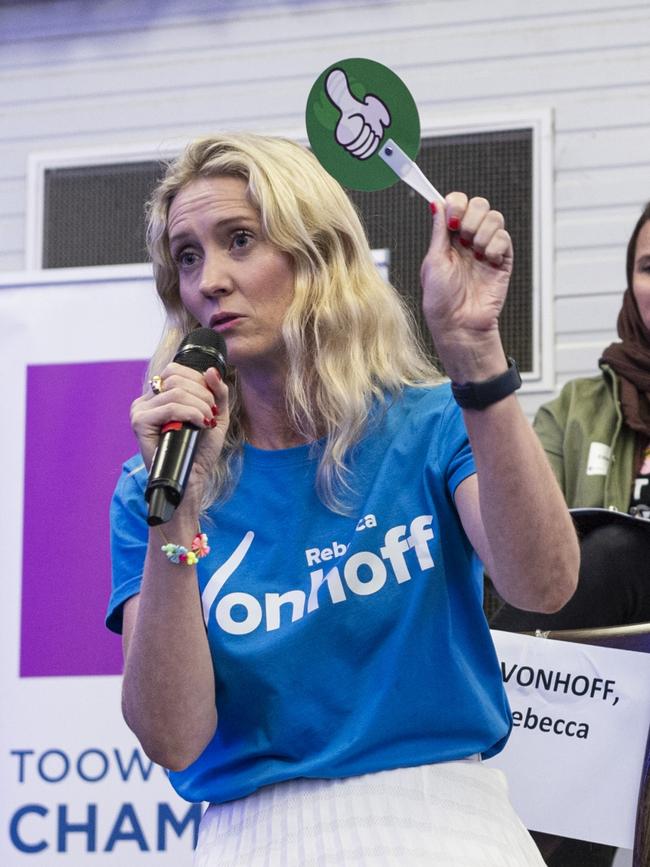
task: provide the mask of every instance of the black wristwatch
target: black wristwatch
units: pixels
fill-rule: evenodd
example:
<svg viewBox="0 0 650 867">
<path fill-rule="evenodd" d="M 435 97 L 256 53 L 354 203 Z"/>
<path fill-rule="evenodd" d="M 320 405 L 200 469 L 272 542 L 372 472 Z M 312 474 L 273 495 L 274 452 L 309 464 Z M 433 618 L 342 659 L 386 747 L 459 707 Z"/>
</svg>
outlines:
<svg viewBox="0 0 650 867">
<path fill-rule="evenodd" d="M 451 387 L 454 398 L 461 408 L 481 410 L 492 404 L 501 400 L 521 387 L 522 381 L 516 363 L 512 358 L 507 357 L 508 369 L 503 373 L 482 382 L 469 382 L 461 384 L 452 382 Z"/>
</svg>

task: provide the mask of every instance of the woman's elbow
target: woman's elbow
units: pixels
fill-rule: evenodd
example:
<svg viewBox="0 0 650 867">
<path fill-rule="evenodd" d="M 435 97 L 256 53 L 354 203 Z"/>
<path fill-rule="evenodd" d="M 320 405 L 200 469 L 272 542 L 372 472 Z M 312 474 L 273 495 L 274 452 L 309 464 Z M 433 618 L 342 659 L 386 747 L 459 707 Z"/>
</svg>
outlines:
<svg viewBox="0 0 650 867">
<path fill-rule="evenodd" d="M 179 772 L 185 770 L 198 759 L 210 742 L 212 735 L 199 738 L 195 735 L 192 739 L 186 738 L 174 741 L 170 738 L 159 739 L 138 737 L 145 754 L 155 763 L 171 771 Z"/>
<path fill-rule="evenodd" d="M 552 614 L 563 608 L 572 597 L 577 587 L 580 558 L 578 543 L 569 537 L 563 546 L 558 546 L 553 550 L 550 546 L 538 551 L 526 566 L 510 574 L 509 580 L 499 579 L 499 574 L 497 570 L 490 574 L 497 590 L 505 601 L 514 607 L 522 610 L 544 614 Z"/>
<path fill-rule="evenodd" d="M 191 750 L 184 744 L 175 750 L 170 744 L 154 744 L 148 745 L 140 741 L 143 749 L 148 758 L 153 762 L 170 771 L 177 772 L 181 772 L 185 770 L 197 760 L 207 745 L 197 750 Z"/>
<path fill-rule="evenodd" d="M 135 735 L 147 757 L 157 764 L 171 771 L 183 771 L 199 758 L 214 736 L 217 726 L 216 709 L 212 717 L 201 722 L 195 719 L 193 727 L 167 725 L 160 728 L 143 724 L 129 714 L 127 706 L 123 703 L 122 710 L 124 719 L 127 725 Z"/>
<path fill-rule="evenodd" d="M 577 538 L 570 541 L 559 554 L 549 571 L 549 575 L 540 599 L 540 604 L 537 609 L 540 613 L 551 614 L 561 610 L 571 599 L 577 588 L 580 563 L 580 553 Z"/>
</svg>

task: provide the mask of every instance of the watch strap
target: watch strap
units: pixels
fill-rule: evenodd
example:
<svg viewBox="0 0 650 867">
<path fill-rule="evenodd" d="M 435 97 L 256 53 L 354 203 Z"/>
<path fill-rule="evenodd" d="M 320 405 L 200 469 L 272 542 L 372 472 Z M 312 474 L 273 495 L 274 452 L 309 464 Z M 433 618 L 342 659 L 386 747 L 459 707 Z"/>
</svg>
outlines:
<svg viewBox="0 0 650 867">
<path fill-rule="evenodd" d="M 516 364 L 512 357 L 507 357 L 508 367 L 505 372 L 482 382 L 469 382 L 461 384 L 451 382 L 451 388 L 454 398 L 461 408 L 481 410 L 492 404 L 501 400 L 520 388 L 522 381 Z"/>
</svg>

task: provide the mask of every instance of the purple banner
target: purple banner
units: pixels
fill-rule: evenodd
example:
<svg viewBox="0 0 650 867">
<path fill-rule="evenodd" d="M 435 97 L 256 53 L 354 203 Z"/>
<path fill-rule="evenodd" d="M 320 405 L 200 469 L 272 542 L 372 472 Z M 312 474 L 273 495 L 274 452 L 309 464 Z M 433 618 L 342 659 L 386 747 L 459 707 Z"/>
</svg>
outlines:
<svg viewBox="0 0 650 867">
<path fill-rule="evenodd" d="M 104 627 L 104 617 L 110 589 L 109 504 L 123 462 L 138 449 L 129 424 L 129 410 L 132 400 L 141 393 L 145 362 L 139 361 L 30 366 L 27 372 L 27 387 L 20 677 L 47 676 L 109 675 L 122 673 L 121 640 Z"/>
</svg>

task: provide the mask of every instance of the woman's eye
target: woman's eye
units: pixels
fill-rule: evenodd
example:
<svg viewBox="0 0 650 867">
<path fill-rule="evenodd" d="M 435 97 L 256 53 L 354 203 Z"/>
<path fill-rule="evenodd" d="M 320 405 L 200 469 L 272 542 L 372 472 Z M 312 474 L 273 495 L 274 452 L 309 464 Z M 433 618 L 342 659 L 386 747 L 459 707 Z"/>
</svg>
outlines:
<svg viewBox="0 0 650 867">
<path fill-rule="evenodd" d="M 236 250 L 244 249 L 248 246 L 252 240 L 252 236 L 250 233 L 243 230 L 239 230 L 232 235 L 231 247 Z"/>
<path fill-rule="evenodd" d="M 194 265 L 198 259 L 197 253 L 191 250 L 182 250 L 177 254 L 175 258 L 178 266 L 184 268 L 188 268 Z"/>
</svg>

